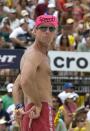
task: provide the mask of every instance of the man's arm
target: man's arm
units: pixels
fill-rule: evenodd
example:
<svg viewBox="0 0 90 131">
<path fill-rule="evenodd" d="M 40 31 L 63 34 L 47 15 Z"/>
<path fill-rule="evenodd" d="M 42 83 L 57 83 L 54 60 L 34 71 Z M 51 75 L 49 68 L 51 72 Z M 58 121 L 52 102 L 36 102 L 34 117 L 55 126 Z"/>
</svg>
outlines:
<svg viewBox="0 0 90 131">
<path fill-rule="evenodd" d="M 23 95 L 22 88 L 20 86 L 20 74 L 19 74 L 16 79 L 14 85 L 13 90 L 12 94 L 13 92 L 13 96 L 14 102 L 15 104 L 19 104 L 22 103 L 23 105 L 24 101 L 24 96 Z"/>
<path fill-rule="evenodd" d="M 17 45 L 24 46 L 26 45 L 26 42 L 17 38 L 10 38 L 12 42 L 13 43 Z"/>
<path fill-rule="evenodd" d="M 24 62 L 21 70 L 21 77 L 20 81 L 22 89 L 26 96 L 27 95 L 29 97 L 34 104 L 40 106 L 41 105 L 41 101 L 39 91 L 40 90 L 37 84 L 37 76 L 38 78 L 37 74 L 37 70 L 39 65 L 40 57 L 38 61 L 38 57 L 35 55 L 34 57 L 30 56 L 30 59 L 26 58 L 29 56 L 26 56 L 25 60 L 24 58 Z"/>
</svg>

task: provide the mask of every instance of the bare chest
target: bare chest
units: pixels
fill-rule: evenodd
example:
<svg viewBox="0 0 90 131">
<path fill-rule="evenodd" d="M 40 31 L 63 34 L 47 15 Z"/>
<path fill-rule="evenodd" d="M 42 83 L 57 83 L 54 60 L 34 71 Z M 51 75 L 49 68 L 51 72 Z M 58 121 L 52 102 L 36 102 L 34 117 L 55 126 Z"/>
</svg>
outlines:
<svg viewBox="0 0 90 131">
<path fill-rule="evenodd" d="M 50 65 L 49 60 L 49 58 L 47 57 L 43 57 L 43 58 L 40 64 L 38 71 L 39 72 L 43 73 L 43 75 L 46 74 L 50 75 L 51 73 Z"/>
</svg>

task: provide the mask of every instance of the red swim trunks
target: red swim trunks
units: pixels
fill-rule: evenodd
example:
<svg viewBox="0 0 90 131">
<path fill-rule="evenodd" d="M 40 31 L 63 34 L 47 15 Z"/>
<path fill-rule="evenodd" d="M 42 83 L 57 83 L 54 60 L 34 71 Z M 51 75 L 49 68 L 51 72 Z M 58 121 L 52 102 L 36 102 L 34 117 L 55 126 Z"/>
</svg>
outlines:
<svg viewBox="0 0 90 131">
<path fill-rule="evenodd" d="M 54 122 L 53 118 L 54 120 L 53 115 L 52 107 L 50 106 L 45 102 L 43 102 L 42 105 L 42 110 L 40 114 L 40 117 L 37 119 L 33 119 L 32 122 L 31 127 L 29 127 L 29 121 L 30 119 L 28 115 L 24 115 L 23 118 L 21 126 L 21 131 L 55 131 L 54 128 L 54 124 L 53 120 Z M 25 111 L 28 111 L 32 106 L 32 104 L 30 104 L 25 107 Z"/>
</svg>

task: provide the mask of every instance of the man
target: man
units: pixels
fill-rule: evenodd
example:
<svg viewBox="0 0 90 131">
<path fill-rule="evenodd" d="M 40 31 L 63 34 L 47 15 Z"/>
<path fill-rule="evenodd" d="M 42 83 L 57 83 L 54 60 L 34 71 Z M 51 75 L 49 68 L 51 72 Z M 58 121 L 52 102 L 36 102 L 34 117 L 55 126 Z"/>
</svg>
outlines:
<svg viewBox="0 0 90 131">
<path fill-rule="evenodd" d="M 8 131 L 6 124 L 8 122 L 3 118 L 1 118 L 0 121 L 0 131 Z"/>
<path fill-rule="evenodd" d="M 0 122 L 1 122 L 1 119 L 4 119 L 6 122 L 5 126 L 6 125 L 8 128 L 11 124 L 11 121 L 9 113 L 4 110 L 3 107 L 3 101 L 0 97 Z M 1 124 L 1 123 L 0 123 L 0 124 Z"/>
<path fill-rule="evenodd" d="M 28 23 L 28 25 L 31 31 L 34 27 L 35 23 L 33 19 L 31 17 L 30 19 L 30 14 L 27 10 L 23 10 L 21 11 L 21 15 Z"/>
<path fill-rule="evenodd" d="M 69 82 L 66 82 L 63 87 L 63 91 L 58 94 L 58 99 L 59 97 L 63 104 L 67 96 L 65 95 L 68 93 L 72 93 L 73 98 L 74 96 L 74 100 L 75 100 L 79 97 L 77 93 L 75 93 L 74 87 L 73 83 Z"/>
<path fill-rule="evenodd" d="M 8 8 L 8 7 L 6 7 L 7 9 L 6 10 L 4 6 L 4 11 L 5 9 L 7 14 L 6 17 L 3 18 L 1 22 L 1 27 L 3 27 L 5 20 L 8 19 L 9 20 L 9 24 L 8 29 L 9 27 L 12 31 L 18 27 L 20 22 L 19 23 L 19 19 L 17 17 L 17 13 L 16 9 L 13 8 L 9 9 Z"/>
<path fill-rule="evenodd" d="M 88 34 L 85 39 L 86 40 L 86 44 L 80 43 L 78 44 L 77 51 L 80 52 L 90 52 L 90 35 Z"/>
<path fill-rule="evenodd" d="M 6 88 L 7 90 L 7 94 L 2 96 L 3 104 L 3 109 L 5 110 L 9 109 L 7 108 L 12 105 L 13 103 L 14 105 L 13 101 L 14 103 L 13 99 L 12 94 L 13 83 L 9 83 Z"/>
<path fill-rule="evenodd" d="M 15 100 L 16 108 L 16 119 L 17 117 L 22 127 L 21 131 L 54 131 L 53 121 L 52 104 L 52 93 L 51 86 L 50 75 L 51 71 L 50 70 L 49 63 L 47 55 L 49 45 L 53 40 L 55 36 L 56 32 L 56 29 L 58 25 L 58 21 L 57 21 L 56 17 L 55 17 L 51 15 L 42 15 L 36 18 L 34 33 L 35 37 L 35 41 L 33 45 L 25 51 L 25 53 L 22 58 L 21 61 L 20 67 L 21 71 L 16 80 L 15 83 L 13 90 L 14 102 Z M 25 102 L 25 113 L 23 110 L 23 104 L 20 102 L 24 102 L 22 100 L 19 92 L 21 92 L 20 88 L 20 86 L 22 90 L 26 99 Z M 20 122 L 20 117 L 23 120 L 21 121 Z"/>
<path fill-rule="evenodd" d="M 9 36 L 11 41 L 12 41 L 13 44 L 15 49 L 23 49 L 27 48 L 28 45 L 30 41 L 35 40 L 32 38 L 31 31 L 29 29 L 28 22 L 23 18 L 21 19 L 20 20 L 20 26 L 13 31 L 11 32 L 10 36 Z"/>
</svg>

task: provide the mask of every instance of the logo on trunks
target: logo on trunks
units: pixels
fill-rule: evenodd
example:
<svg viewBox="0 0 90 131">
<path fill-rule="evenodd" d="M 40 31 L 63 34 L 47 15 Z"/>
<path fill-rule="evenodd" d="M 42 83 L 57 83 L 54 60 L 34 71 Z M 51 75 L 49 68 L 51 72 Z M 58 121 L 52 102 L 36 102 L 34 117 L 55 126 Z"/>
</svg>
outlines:
<svg viewBox="0 0 90 131">
<path fill-rule="evenodd" d="M 46 18 L 40 17 L 40 21 L 43 22 L 55 22 L 55 18 L 54 17 L 50 18 Z"/>
</svg>

